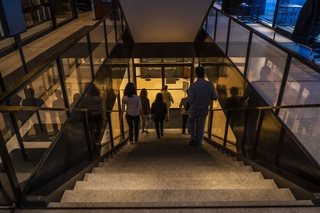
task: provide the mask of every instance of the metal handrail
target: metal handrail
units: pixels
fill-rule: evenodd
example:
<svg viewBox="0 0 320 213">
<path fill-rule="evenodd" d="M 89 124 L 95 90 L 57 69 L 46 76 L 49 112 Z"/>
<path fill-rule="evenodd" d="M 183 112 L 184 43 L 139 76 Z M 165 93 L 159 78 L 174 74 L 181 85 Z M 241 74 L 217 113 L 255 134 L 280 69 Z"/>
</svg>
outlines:
<svg viewBox="0 0 320 213">
<path fill-rule="evenodd" d="M 228 18 L 242 27 L 246 29 L 254 34 L 258 36 L 267 42 L 273 45 L 277 48 L 291 56 L 292 56 L 304 64 L 308 66 L 315 71 L 319 73 L 320 73 L 320 71 L 319 66 L 315 64 L 311 61 L 303 57 L 299 54 L 285 47 L 279 43 L 270 38 L 262 33 L 245 24 L 234 17 L 217 8 L 213 7 L 213 9 L 222 14 Z"/>
<path fill-rule="evenodd" d="M 37 66 L 31 71 L 7 89 L 0 94 L 0 105 L 4 103 L 9 98 L 13 95 L 18 92 L 26 86 L 29 82 L 29 80 L 38 75 L 42 73 L 43 68 L 50 66 L 52 62 L 56 60 L 59 56 L 68 50 L 71 46 L 75 44 L 94 29 L 107 19 L 114 11 L 118 10 L 118 8 L 116 8 L 93 25 L 89 27 L 89 28 L 82 31 L 81 31 L 72 37 L 72 41 L 71 41 L 60 47 L 57 51 L 52 53 L 51 56 L 40 62 L 38 66 Z"/>
</svg>

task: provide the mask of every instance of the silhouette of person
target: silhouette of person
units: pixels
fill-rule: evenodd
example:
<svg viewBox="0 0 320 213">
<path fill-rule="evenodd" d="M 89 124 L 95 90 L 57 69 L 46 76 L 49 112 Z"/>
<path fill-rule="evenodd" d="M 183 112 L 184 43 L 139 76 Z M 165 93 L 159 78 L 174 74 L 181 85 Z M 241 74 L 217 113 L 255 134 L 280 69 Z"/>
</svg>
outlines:
<svg viewBox="0 0 320 213">
<path fill-rule="evenodd" d="M 36 125 L 34 125 L 38 123 L 32 123 L 34 124 L 33 127 L 35 131 L 35 135 L 36 137 L 40 137 L 43 136 L 42 133 L 43 132 L 47 131 L 46 130 L 45 126 L 43 125 L 46 121 L 46 113 L 39 110 L 35 111 L 28 111 L 30 110 L 20 113 L 21 117 L 22 125 L 25 124 L 35 113 L 37 121 L 34 122 L 38 122 L 39 126 Z M 29 88 L 25 90 L 25 92 L 26 98 L 22 100 L 22 106 L 30 106 L 43 107 L 47 107 L 43 100 L 40 98 L 36 98 L 35 96 L 35 92 L 33 88 Z"/>
<path fill-rule="evenodd" d="M 58 124 L 59 123 L 62 125 L 66 119 L 66 112 L 62 111 L 56 111 L 51 113 L 52 124 L 55 132 L 59 131 Z M 61 90 L 56 90 L 54 93 L 56 97 L 56 99 L 52 101 L 52 108 L 64 108 L 65 106 L 64 101 L 62 97 L 62 93 Z M 59 122 L 58 121 L 59 119 Z"/>
<path fill-rule="evenodd" d="M 313 107 L 309 108 L 305 108 L 303 109 L 303 113 L 300 113 L 299 118 L 299 122 L 298 133 L 299 135 L 303 135 L 303 130 L 305 131 L 305 135 L 309 137 L 312 137 L 315 127 L 317 127 L 316 123 L 318 122 L 319 115 L 319 111 L 318 107 L 313 108 Z M 316 91 L 314 90 L 310 90 L 309 93 L 304 102 L 304 104 L 312 104 L 317 103 L 318 97 L 318 95 Z"/>
<path fill-rule="evenodd" d="M 185 98 L 182 98 L 179 105 L 180 111 L 182 114 L 182 134 L 185 134 L 185 130 L 187 126 L 187 124 L 189 113 L 189 107 L 190 107 L 188 103 L 187 102 L 187 97 L 183 97 Z M 187 96 L 188 94 L 188 89 L 186 92 Z M 190 132 L 188 126 L 188 133 Z"/>
<path fill-rule="evenodd" d="M 260 78 L 256 81 L 251 82 L 252 86 L 248 85 L 247 86 L 244 93 L 243 99 L 247 100 L 247 107 L 254 107 L 268 105 L 272 106 L 276 103 L 277 95 L 276 87 L 274 83 L 270 81 L 268 77 L 270 76 L 271 72 L 271 68 L 265 65 L 261 68 L 260 73 Z M 246 129 L 245 137 L 239 146 L 246 152 L 248 152 L 249 155 L 252 150 L 252 146 L 254 142 L 256 129 L 258 122 L 259 114 L 259 110 L 250 110 L 245 112 L 246 116 L 245 117 L 244 125 L 246 126 L 245 131 Z"/>
<path fill-rule="evenodd" d="M 152 104 L 151 109 L 152 120 L 154 121 L 157 137 L 158 138 L 160 138 L 160 134 L 162 136 L 164 136 L 164 122 L 167 118 L 168 119 L 167 111 L 167 107 L 165 102 L 164 102 L 162 93 L 157 93 L 155 100 Z"/>
<path fill-rule="evenodd" d="M 96 145 L 100 145 L 100 141 L 102 136 L 101 131 L 102 133 L 102 126 L 103 122 L 102 111 L 103 110 L 102 103 L 102 99 L 100 96 L 100 92 L 98 88 L 94 83 L 91 88 L 90 87 L 86 95 L 83 99 L 81 106 L 83 108 L 85 108 L 89 110 L 88 114 L 88 118 L 89 126 L 91 127 L 91 131 L 94 138 L 94 141 Z M 85 88 L 86 87 L 87 87 L 91 84 L 86 84 Z"/>
<path fill-rule="evenodd" d="M 44 89 L 44 86 L 39 86 L 38 89 L 37 94 L 35 96 L 39 98 L 40 98 L 45 102 L 47 101 L 49 97 Z"/>
<path fill-rule="evenodd" d="M 241 106 L 241 99 L 239 95 L 239 89 L 236 87 L 231 87 L 230 91 L 231 97 L 228 97 L 226 100 L 225 107 L 226 109 L 235 108 L 240 108 Z M 229 122 L 231 129 L 233 129 L 235 125 L 235 123 L 239 113 L 238 111 L 231 111 L 230 114 L 230 118 Z"/>
<path fill-rule="evenodd" d="M 148 133 L 148 128 L 150 120 L 150 113 L 151 115 L 150 106 L 150 102 L 148 98 L 148 93 L 146 89 L 144 87 L 140 92 L 140 97 L 142 105 L 143 115 L 141 122 L 141 132 L 144 133 Z"/>
<path fill-rule="evenodd" d="M 251 83 L 254 87 L 259 92 L 262 97 L 267 103 L 267 104 L 271 106 L 275 105 L 277 99 L 277 95 L 276 84 L 275 86 L 274 82 L 271 82 L 268 77 L 270 76 L 271 72 L 271 68 L 265 65 L 265 66 L 262 67 L 260 71 L 260 78 L 256 81 L 251 82 Z"/>
<path fill-rule="evenodd" d="M 79 93 L 75 93 L 73 96 L 73 101 L 70 105 L 71 108 L 73 109 L 79 100 L 81 96 L 80 95 Z"/>
<path fill-rule="evenodd" d="M 40 106 L 46 107 L 46 106 L 43 100 L 35 97 L 35 93 L 34 89 L 30 88 L 26 89 L 26 94 L 25 92 L 26 98 L 22 100 L 22 106 L 33 106 L 42 107 Z M 23 124 L 37 111 L 27 111 L 24 113 L 25 115 L 22 120 L 24 121 L 22 122 Z M 45 121 L 45 116 L 41 116 L 41 120 L 44 121 Z"/>
</svg>

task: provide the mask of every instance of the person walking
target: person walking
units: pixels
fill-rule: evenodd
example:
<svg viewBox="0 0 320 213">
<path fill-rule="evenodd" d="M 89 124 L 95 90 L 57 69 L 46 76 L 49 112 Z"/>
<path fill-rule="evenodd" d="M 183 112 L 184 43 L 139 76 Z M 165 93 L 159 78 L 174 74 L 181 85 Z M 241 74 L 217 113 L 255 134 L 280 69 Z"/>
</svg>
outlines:
<svg viewBox="0 0 320 213">
<path fill-rule="evenodd" d="M 172 102 L 173 105 L 174 101 L 173 98 L 171 94 L 168 90 L 168 86 L 166 85 L 162 88 L 161 92 L 163 96 L 163 100 L 165 104 L 166 102 L 167 109 L 167 113 L 169 119 L 169 110 Z"/>
<path fill-rule="evenodd" d="M 140 98 L 136 95 L 136 89 L 135 85 L 131 82 L 128 82 L 124 90 L 124 95 L 122 99 L 122 108 L 120 122 L 122 122 L 124 111 L 126 111 L 126 115 L 125 115 L 129 128 L 129 141 L 132 146 L 135 143 L 139 143 L 138 139 L 139 135 L 139 128 L 140 116 L 142 117 L 143 116 L 142 105 Z M 133 134 L 134 132 L 135 142 L 133 142 Z"/>
<path fill-rule="evenodd" d="M 182 115 L 182 134 L 186 134 L 185 132 L 186 126 L 187 128 L 187 123 L 189 114 L 189 110 L 190 106 L 187 102 L 187 97 L 185 97 L 181 99 L 179 106 L 180 110 L 180 114 Z M 189 128 L 188 126 L 188 133 L 190 133 Z M 188 89 L 186 92 L 187 96 L 188 94 Z"/>
<path fill-rule="evenodd" d="M 205 72 L 203 67 L 199 66 L 195 70 L 197 78 L 197 81 L 191 84 L 188 92 L 188 96 L 187 101 L 190 105 L 189 114 L 189 122 L 190 136 L 191 142 L 190 140 L 190 145 L 195 146 L 202 146 L 202 141 L 204 134 L 204 128 L 206 117 L 208 113 L 208 107 L 213 99 L 217 101 L 218 95 L 214 87 L 213 83 L 208 81 L 204 79 Z"/>
<path fill-rule="evenodd" d="M 164 136 L 163 132 L 164 128 L 163 127 L 164 121 L 168 119 L 167 112 L 167 107 L 163 100 L 163 96 L 162 93 L 158 93 L 155 100 L 152 104 L 151 109 L 152 120 L 154 121 L 155 125 L 156 132 L 157 134 L 157 138 L 160 138 L 160 134 L 162 136 Z"/>
<path fill-rule="evenodd" d="M 140 97 L 142 105 L 143 117 L 142 115 L 141 126 L 142 131 L 140 132 L 145 133 L 143 132 L 148 133 L 148 128 L 150 120 L 151 113 L 150 108 L 150 102 L 148 98 L 148 93 L 146 89 L 144 87 L 140 92 Z"/>
</svg>

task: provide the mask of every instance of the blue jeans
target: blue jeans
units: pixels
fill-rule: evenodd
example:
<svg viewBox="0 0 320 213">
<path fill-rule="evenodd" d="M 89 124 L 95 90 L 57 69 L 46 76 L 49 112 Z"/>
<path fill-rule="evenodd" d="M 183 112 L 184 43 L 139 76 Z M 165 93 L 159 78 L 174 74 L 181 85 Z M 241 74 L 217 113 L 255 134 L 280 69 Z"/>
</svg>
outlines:
<svg viewBox="0 0 320 213">
<path fill-rule="evenodd" d="M 190 109 L 189 112 L 189 124 L 190 136 L 191 140 L 195 140 L 199 146 L 202 145 L 202 141 L 204 136 L 204 129 L 206 117 L 208 113 L 208 109 L 202 109 L 198 110 Z"/>
</svg>

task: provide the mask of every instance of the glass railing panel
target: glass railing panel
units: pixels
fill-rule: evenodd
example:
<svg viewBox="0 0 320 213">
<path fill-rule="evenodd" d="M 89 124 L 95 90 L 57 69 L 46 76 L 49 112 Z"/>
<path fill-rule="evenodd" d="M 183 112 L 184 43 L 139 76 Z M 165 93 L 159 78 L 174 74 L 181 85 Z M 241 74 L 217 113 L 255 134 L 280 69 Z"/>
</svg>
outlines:
<svg viewBox="0 0 320 213">
<path fill-rule="evenodd" d="M 121 36 L 123 32 L 122 28 L 123 29 L 122 25 L 123 19 L 123 17 L 120 10 L 116 10 L 115 13 L 116 18 L 117 34 L 118 38 L 117 36 L 117 40 L 120 39 L 120 35 Z"/>
<path fill-rule="evenodd" d="M 120 138 L 121 136 L 120 124 L 119 115 L 118 101 L 116 99 L 114 106 L 114 108 L 111 114 L 111 118 L 112 128 L 113 138 Z M 124 112 L 123 123 L 125 133 L 129 129 L 127 123 L 127 122 L 125 118 L 125 114 Z M 118 144 L 113 144 L 116 145 Z"/>
<path fill-rule="evenodd" d="M 79 41 L 73 45 L 65 52 L 61 56 L 63 64 L 64 69 L 65 81 L 66 84 L 69 103 L 72 107 L 74 102 L 74 97 L 76 100 L 79 95 L 83 94 L 86 84 L 91 82 L 93 77 L 91 70 L 89 54 L 88 50 L 87 37 L 85 36 Z M 52 69 L 57 69 L 55 64 Z"/>
<path fill-rule="evenodd" d="M 222 145 L 223 145 L 223 140 L 225 131 L 225 127 L 226 119 L 224 112 L 219 110 L 220 111 L 214 111 L 213 118 L 211 122 L 212 127 L 211 130 L 211 135 L 217 139 L 217 142 Z"/>
<path fill-rule="evenodd" d="M 1 117 L 6 119 L 6 128 L 0 130 L 4 133 L 4 137 L 9 155 L 10 155 L 14 170 L 16 173 L 19 183 L 21 183 L 28 179 L 35 170 L 51 144 L 55 136 L 55 132 L 53 130 L 53 125 L 49 119 L 51 111 L 33 110 L 27 110 L 23 109 L 18 112 L 15 112 L 13 117 L 6 113 L 2 113 Z M 34 98 L 34 101 L 38 103 L 42 102 L 38 98 Z M 23 99 L 22 103 L 30 101 L 30 99 Z M 42 125 L 39 124 L 41 120 Z"/>
<path fill-rule="evenodd" d="M 232 21 L 231 23 L 230 32 L 230 36 L 228 50 L 228 55 L 229 57 L 241 72 L 244 73 L 244 69 L 245 65 L 247 50 L 248 46 L 248 42 L 250 31 L 245 28 L 242 27 L 238 24 Z"/>
<path fill-rule="evenodd" d="M 216 30 L 217 28 L 216 34 L 215 41 L 217 44 L 222 50 L 224 53 L 226 50 L 227 41 L 228 35 L 227 37 L 228 32 L 228 28 L 229 18 L 225 16 L 220 13 L 218 13 L 217 22 Z"/>
<path fill-rule="evenodd" d="M 282 105 L 293 105 L 316 104 L 320 104 L 320 97 L 317 92 L 320 88 L 320 84 L 319 80 L 320 74 L 297 60 L 293 58 L 290 68 L 290 70 L 283 98 Z M 304 146 L 319 163 L 320 161 L 320 157 L 317 151 L 320 147 L 319 140 L 320 129 L 318 128 L 320 111 L 320 107 L 313 107 L 309 108 L 299 108 L 281 109 L 279 116 L 296 136 Z"/>
<path fill-rule="evenodd" d="M 3 195 L 7 195 L 5 196 L 1 196 L 0 201 L 1 205 L 4 206 L 11 206 L 15 200 L 15 197 L 11 186 L 7 175 L 6 175 L 3 163 L 1 156 L 0 157 L 0 165 L 1 169 L 0 176 L 0 180 L 2 188 L 1 189 Z M 18 178 L 17 176 L 19 182 L 23 182 L 22 181 L 19 175 Z M 5 211 L 4 209 L 3 211 Z"/>
<path fill-rule="evenodd" d="M 215 23 L 217 10 L 216 10 L 212 8 L 211 9 L 205 23 L 204 24 L 203 28 L 207 31 L 208 35 L 210 35 L 211 38 L 214 38 L 215 28 Z"/>
<path fill-rule="evenodd" d="M 92 54 L 93 62 L 94 73 L 96 74 L 99 69 L 106 58 L 107 57 L 105 36 L 104 31 L 104 26 L 102 22 L 101 24 L 94 29 L 89 33 L 90 37 L 90 42 Z"/>
<path fill-rule="evenodd" d="M 280 87 L 287 56 L 287 54 L 274 46 L 263 39 L 255 35 L 253 35 L 252 43 L 251 48 L 248 69 L 248 79 L 257 92 L 258 92 L 268 105 L 275 106 L 279 92 Z"/>
<path fill-rule="evenodd" d="M 113 14 L 114 13 L 110 14 L 108 18 L 106 19 L 107 35 L 107 40 L 108 50 L 109 52 L 108 51 L 109 54 L 112 50 L 117 41 L 116 34 L 116 30 L 114 25 L 114 21 Z"/>
<path fill-rule="evenodd" d="M 121 15 L 122 23 L 121 21 L 123 31 L 121 32 L 124 32 L 127 28 L 126 22 L 124 18 L 124 16 L 122 13 Z"/>
<path fill-rule="evenodd" d="M 35 94 L 34 96 L 39 103 L 42 101 L 43 103 L 40 107 L 64 108 L 66 107 L 64 102 L 64 98 L 62 92 L 61 83 L 59 79 L 57 67 L 54 62 L 46 71 L 32 82 L 32 83 L 28 86 L 34 90 Z M 55 135 L 60 129 L 63 124 L 66 120 L 67 117 L 66 112 L 47 112 L 39 111 L 40 115 L 43 121 L 42 122 L 46 127 L 48 132 Z M 24 105 L 24 101 L 29 107 L 30 101 L 23 100 L 21 105 Z M 70 85 L 67 85 L 67 91 L 70 93 L 71 90 Z M 69 71 L 64 73 L 70 75 Z M 64 69 L 66 72 L 66 67 L 64 64 Z"/>
<path fill-rule="evenodd" d="M 9 58 L 7 57 L 3 57 L 6 59 L 4 60 L 0 58 L 1 68 L 1 73 L 5 87 L 8 88 L 14 84 L 18 82 L 18 80 L 19 80 L 26 75 L 26 71 L 24 70 L 22 65 L 22 61 L 20 60 L 19 51 L 16 51 L 12 54 L 16 55 Z"/>
</svg>

